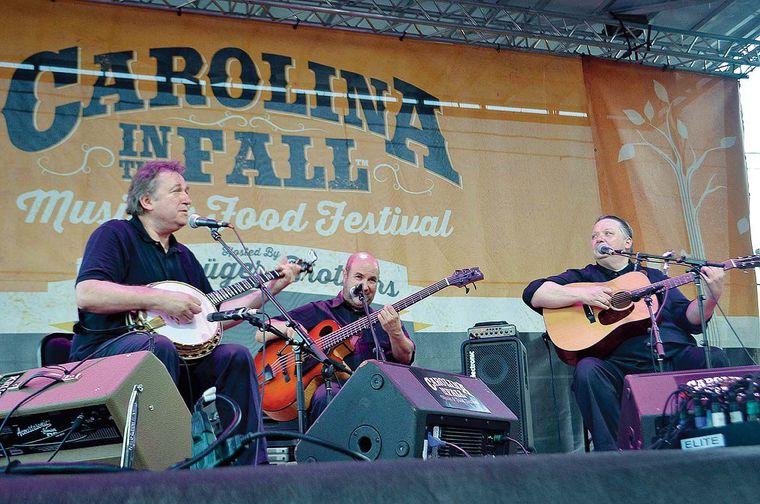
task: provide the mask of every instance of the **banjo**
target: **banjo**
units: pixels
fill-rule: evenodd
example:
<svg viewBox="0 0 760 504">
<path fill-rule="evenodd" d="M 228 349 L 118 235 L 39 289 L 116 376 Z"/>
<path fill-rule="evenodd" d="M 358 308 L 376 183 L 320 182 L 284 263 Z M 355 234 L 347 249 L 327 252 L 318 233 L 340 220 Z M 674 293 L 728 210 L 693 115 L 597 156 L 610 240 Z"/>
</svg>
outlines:
<svg viewBox="0 0 760 504">
<path fill-rule="evenodd" d="M 220 304 L 225 301 L 283 276 L 279 271 L 274 270 L 256 274 L 252 277 L 206 294 L 193 286 L 182 282 L 169 280 L 150 283 L 149 287 L 188 294 L 197 298 L 201 304 L 201 312 L 195 315 L 191 322 L 182 324 L 175 321 L 165 313 L 160 311 L 144 310 L 127 312 L 126 323 L 141 329 L 161 334 L 173 342 L 181 358 L 188 361 L 199 359 L 209 354 L 221 342 L 223 330 L 221 322 L 211 322 L 206 319 L 209 314 L 215 312 Z M 312 272 L 314 261 L 309 262 L 299 259 L 293 262 L 299 265 L 302 272 Z"/>
</svg>

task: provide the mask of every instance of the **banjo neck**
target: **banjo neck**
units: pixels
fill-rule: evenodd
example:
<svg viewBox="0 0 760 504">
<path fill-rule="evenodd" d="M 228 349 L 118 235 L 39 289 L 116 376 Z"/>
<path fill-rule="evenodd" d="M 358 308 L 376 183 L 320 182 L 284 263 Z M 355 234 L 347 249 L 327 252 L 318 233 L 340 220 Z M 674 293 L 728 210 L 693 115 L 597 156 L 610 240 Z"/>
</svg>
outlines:
<svg viewBox="0 0 760 504">
<path fill-rule="evenodd" d="M 259 274 L 254 274 L 253 277 L 245 279 L 223 288 L 211 292 L 205 295 L 214 305 L 218 307 L 222 303 L 227 300 L 253 289 L 258 288 L 258 286 L 281 277 L 282 273 L 274 270 Z"/>
</svg>

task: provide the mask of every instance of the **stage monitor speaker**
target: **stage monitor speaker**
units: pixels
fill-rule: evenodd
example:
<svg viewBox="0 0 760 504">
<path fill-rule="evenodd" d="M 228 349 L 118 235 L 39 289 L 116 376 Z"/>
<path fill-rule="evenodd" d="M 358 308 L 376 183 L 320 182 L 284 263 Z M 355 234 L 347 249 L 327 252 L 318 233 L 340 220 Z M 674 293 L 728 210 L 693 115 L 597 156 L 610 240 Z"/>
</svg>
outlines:
<svg viewBox="0 0 760 504">
<path fill-rule="evenodd" d="M 164 365 L 150 352 L 142 351 L 86 361 L 61 383 L 57 383 L 22 405 L 9 419 L 0 437 L 11 459 L 23 462 L 45 462 L 63 439 L 77 416 L 83 414 L 84 422 L 64 443 L 53 462 L 96 462 L 116 465 L 120 463 L 124 431 L 134 386 L 141 386 L 142 391 L 136 395 L 138 407 L 134 467 L 140 469 L 160 470 L 191 455 L 190 413 Z M 74 363 L 7 374 L 0 377 L 0 423 L 17 404 L 50 383 L 52 379 L 63 375 L 62 368 L 72 370 L 78 363 Z"/>
<path fill-rule="evenodd" d="M 464 456 L 458 449 L 466 451 L 470 456 L 506 454 L 507 436 L 511 422 L 517 421 L 515 415 L 479 380 L 451 373 L 370 360 L 361 364 L 306 434 L 363 454 L 371 459 L 426 458 Z M 301 440 L 296 449 L 296 461 L 301 462 L 352 460 L 350 456 Z"/>
<path fill-rule="evenodd" d="M 657 432 L 665 404 L 668 398 L 678 387 L 691 381 L 706 378 L 736 376 L 741 377 L 747 374 L 756 374 L 760 372 L 760 367 L 756 366 L 691 370 L 663 373 L 652 373 L 626 376 L 622 395 L 618 437 L 618 448 L 625 450 L 637 450 L 647 448 L 656 440 Z"/>
<path fill-rule="evenodd" d="M 525 347 L 516 336 L 484 339 L 473 339 L 465 341 L 461 344 L 462 374 L 482 380 L 510 410 L 516 414 L 518 421 L 511 429 L 511 436 L 528 449 L 533 449 L 533 429 L 528 376 L 527 353 Z M 513 446 L 509 449 L 513 454 L 517 448 Z"/>
</svg>

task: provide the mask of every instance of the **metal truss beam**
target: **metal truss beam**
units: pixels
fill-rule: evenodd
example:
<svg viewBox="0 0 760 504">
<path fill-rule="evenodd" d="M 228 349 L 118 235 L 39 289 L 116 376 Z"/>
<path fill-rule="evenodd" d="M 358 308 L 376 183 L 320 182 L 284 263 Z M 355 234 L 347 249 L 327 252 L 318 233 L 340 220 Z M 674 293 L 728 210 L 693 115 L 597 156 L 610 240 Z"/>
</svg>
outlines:
<svg viewBox="0 0 760 504">
<path fill-rule="evenodd" d="M 612 16 L 573 14 L 503 5 L 495 1 L 367 0 L 301 0 L 297 1 L 211 0 L 89 0 L 104 3 L 169 9 L 179 12 L 190 12 L 259 20 L 303 26 L 315 26 L 450 43 L 571 55 L 589 55 L 612 60 L 740 78 L 745 77 L 760 64 L 760 40 L 723 36 L 631 22 Z"/>
</svg>

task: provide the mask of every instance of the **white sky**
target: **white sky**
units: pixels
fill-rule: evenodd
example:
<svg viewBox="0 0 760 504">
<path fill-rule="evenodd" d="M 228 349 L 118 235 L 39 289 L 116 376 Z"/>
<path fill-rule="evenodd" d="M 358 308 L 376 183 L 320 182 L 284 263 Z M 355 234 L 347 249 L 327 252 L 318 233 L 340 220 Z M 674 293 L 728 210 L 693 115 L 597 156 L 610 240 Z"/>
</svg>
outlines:
<svg viewBox="0 0 760 504">
<path fill-rule="evenodd" d="M 760 116 L 758 112 L 760 108 L 760 69 L 755 69 L 748 79 L 740 80 L 740 95 L 744 128 L 744 146 L 747 167 L 750 198 L 750 215 L 753 249 L 760 250 Z"/>
<path fill-rule="evenodd" d="M 744 147 L 748 177 L 751 229 L 753 249 L 757 252 L 760 247 L 760 114 L 760 69 L 755 69 L 748 78 L 740 81 L 740 97 L 744 130 Z M 760 287 L 758 287 L 758 303 L 760 312 Z"/>
</svg>

